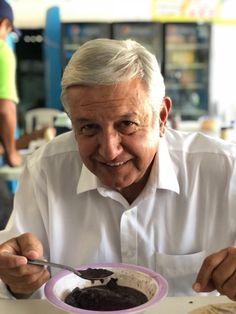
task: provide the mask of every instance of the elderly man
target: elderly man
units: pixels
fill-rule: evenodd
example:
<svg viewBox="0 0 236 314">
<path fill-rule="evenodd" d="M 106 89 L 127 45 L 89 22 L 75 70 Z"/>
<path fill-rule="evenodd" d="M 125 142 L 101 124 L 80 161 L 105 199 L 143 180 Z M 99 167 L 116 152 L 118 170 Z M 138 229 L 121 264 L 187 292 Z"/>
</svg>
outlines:
<svg viewBox="0 0 236 314">
<path fill-rule="evenodd" d="M 90 40 L 76 51 L 65 70 L 62 79 L 62 101 L 73 125 L 73 131 L 59 136 L 33 154 L 27 164 L 19 183 L 12 216 L 6 229 L 1 235 L 0 260 L 1 294 L 6 297 L 38 297 L 42 295 L 42 286 L 50 277 L 47 269 L 27 264 L 27 259 L 44 258 L 73 266 L 96 262 L 124 262 L 146 266 L 162 274 L 169 282 L 169 295 L 190 295 L 199 292 L 212 292 L 224 294 L 236 300 L 236 251 L 234 247 L 236 238 L 236 168 L 235 164 L 236 148 L 231 144 L 197 134 L 184 134 L 168 129 L 166 125 L 172 101 L 165 95 L 164 82 L 155 57 L 137 42 L 131 40 L 121 41 L 105 39 Z"/>
</svg>

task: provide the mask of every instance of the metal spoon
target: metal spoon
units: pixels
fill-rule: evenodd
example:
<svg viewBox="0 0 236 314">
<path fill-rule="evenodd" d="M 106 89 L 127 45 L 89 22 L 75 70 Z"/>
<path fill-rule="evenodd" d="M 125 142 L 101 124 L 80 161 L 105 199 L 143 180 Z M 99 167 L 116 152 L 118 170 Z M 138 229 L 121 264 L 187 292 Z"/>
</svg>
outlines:
<svg viewBox="0 0 236 314">
<path fill-rule="evenodd" d="M 74 273 L 75 274 L 84 279 L 91 280 L 91 281 L 98 280 L 102 280 L 112 275 L 114 273 L 111 271 L 106 269 L 98 268 L 89 268 L 85 270 L 77 270 L 74 268 L 70 266 L 56 263 L 45 260 L 36 259 L 34 260 L 28 260 L 28 264 L 36 265 L 41 266 L 45 266 L 45 265 L 58 268 L 67 270 Z"/>
</svg>

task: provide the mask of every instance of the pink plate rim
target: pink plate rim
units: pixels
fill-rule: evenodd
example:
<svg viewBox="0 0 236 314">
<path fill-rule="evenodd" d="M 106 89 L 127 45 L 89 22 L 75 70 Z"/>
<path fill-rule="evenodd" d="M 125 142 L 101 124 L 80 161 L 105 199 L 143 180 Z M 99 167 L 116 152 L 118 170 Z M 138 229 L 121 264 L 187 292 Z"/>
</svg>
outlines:
<svg viewBox="0 0 236 314">
<path fill-rule="evenodd" d="M 55 295 L 53 292 L 53 289 L 58 280 L 65 276 L 70 272 L 67 271 L 62 271 L 57 274 L 50 279 L 46 284 L 44 290 L 45 295 L 48 301 L 55 306 L 63 310 L 71 313 L 90 314 L 99 314 L 103 313 L 108 314 L 112 314 L 116 313 L 123 314 L 128 314 L 140 312 L 148 308 L 156 303 L 162 299 L 167 295 L 168 289 L 168 284 L 165 278 L 160 275 L 160 274 L 153 271 L 145 267 L 137 265 L 124 263 L 95 263 L 91 264 L 82 265 L 77 269 L 98 268 L 104 268 L 108 267 L 115 268 L 121 268 L 130 269 L 142 272 L 148 275 L 152 278 L 158 283 L 159 289 L 156 295 L 149 301 L 142 305 L 128 309 L 115 311 L 96 311 L 86 310 L 74 307 L 71 306 L 65 303 L 57 297 Z"/>
</svg>

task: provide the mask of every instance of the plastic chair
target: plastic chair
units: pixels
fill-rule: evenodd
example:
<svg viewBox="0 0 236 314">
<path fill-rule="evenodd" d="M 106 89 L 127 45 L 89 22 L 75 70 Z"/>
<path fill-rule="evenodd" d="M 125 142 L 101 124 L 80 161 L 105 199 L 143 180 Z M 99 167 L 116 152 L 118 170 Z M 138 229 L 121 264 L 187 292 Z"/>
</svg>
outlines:
<svg viewBox="0 0 236 314">
<path fill-rule="evenodd" d="M 25 115 L 25 129 L 26 133 L 29 133 L 36 129 L 42 128 L 46 126 L 53 127 L 55 122 L 57 118 L 62 112 L 62 111 L 56 109 L 50 108 L 35 108 L 37 109 L 32 109 L 26 112 Z"/>
</svg>

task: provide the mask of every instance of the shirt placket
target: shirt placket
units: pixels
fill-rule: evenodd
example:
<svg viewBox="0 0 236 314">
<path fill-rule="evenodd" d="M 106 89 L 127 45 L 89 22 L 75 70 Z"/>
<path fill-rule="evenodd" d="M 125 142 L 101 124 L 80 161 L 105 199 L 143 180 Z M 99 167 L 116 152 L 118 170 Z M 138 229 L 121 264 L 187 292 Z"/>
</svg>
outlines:
<svg viewBox="0 0 236 314">
<path fill-rule="evenodd" d="M 120 232 L 121 252 L 122 262 L 125 263 L 137 264 L 138 247 L 137 234 L 137 210 L 134 206 L 134 208 L 128 210 L 124 212 L 121 218 L 120 228 Z"/>
</svg>

